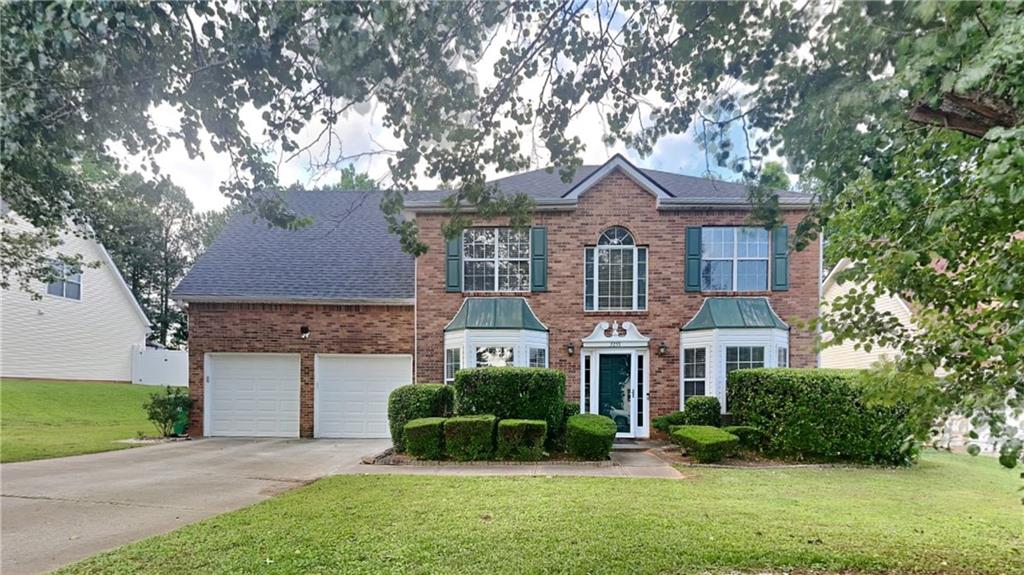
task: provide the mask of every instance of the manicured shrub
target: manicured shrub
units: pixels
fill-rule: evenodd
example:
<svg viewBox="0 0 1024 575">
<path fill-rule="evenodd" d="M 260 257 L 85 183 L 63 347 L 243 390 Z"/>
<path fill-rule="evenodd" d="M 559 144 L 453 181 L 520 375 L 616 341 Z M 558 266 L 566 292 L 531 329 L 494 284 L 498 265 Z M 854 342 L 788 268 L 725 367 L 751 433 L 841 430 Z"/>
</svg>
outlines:
<svg viewBox="0 0 1024 575">
<path fill-rule="evenodd" d="M 444 425 L 447 418 L 435 417 L 414 419 L 404 426 L 404 434 L 406 450 L 410 455 L 423 459 L 435 460 L 442 459 L 444 455 Z"/>
<path fill-rule="evenodd" d="M 579 414 L 579 407 L 577 403 L 563 401 L 562 408 L 562 415 L 554 429 L 549 428 L 547 443 L 549 450 L 558 452 L 565 451 L 566 433 L 568 419 L 573 416 Z"/>
<path fill-rule="evenodd" d="M 702 425 L 718 427 L 721 425 L 721 405 L 717 397 L 711 396 L 692 396 L 687 398 L 684 407 L 685 424 L 690 425 Z"/>
<path fill-rule="evenodd" d="M 465 369 L 457 371 L 454 385 L 455 393 L 455 413 L 459 415 L 492 414 L 501 419 L 540 419 L 547 422 L 549 431 L 557 429 L 563 410 L 565 391 L 565 375 L 560 371 L 542 368 L 495 367 Z"/>
<path fill-rule="evenodd" d="M 545 440 L 547 436 L 547 423 L 542 420 L 505 419 L 499 421 L 497 429 L 497 458 L 502 459 L 508 459 L 530 461 L 539 460 L 543 455 Z"/>
<path fill-rule="evenodd" d="M 755 427 L 742 425 L 722 426 L 722 430 L 737 436 L 739 440 L 739 446 L 745 449 L 757 451 L 761 449 L 765 438 L 763 433 Z"/>
<path fill-rule="evenodd" d="M 590 460 L 602 460 L 607 459 L 611 451 L 617 429 L 615 422 L 611 418 L 596 414 L 579 414 L 570 417 L 567 423 L 566 446 L 567 452 L 580 458 Z"/>
<path fill-rule="evenodd" d="M 453 391 L 450 386 L 439 384 L 413 384 L 400 387 L 391 392 L 388 403 L 388 411 L 389 425 L 393 444 L 396 451 L 401 452 L 405 451 L 404 430 L 405 424 L 415 419 L 431 417 L 444 417 L 450 415 L 453 395 Z"/>
<path fill-rule="evenodd" d="M 854 371 L 819 369 L 774 369 L 737 370 L 729 374 L 727 401 L 736 423 L 756 427 L 764 433 L 766 452 L 799 459 L 895 465 L 909 464 L 916 458 L 917 446 L 913 439 L 915 428 L 906 405 L 875 405 L 862 400 L 862 389 Z"/>
<path fill-rule="evenodd" d="M 686 415 L 683 411 L 676 411 L 672 413 L 652 418 L 651 425 L 657 430 L 666 433 L 670 433 L 671 427 L 683 425 L 687 424 Z"/>
<path fill-rule="evenodd" d="M 450 417 L 444 422 L 444 436 L 445 450 L 448 456 L 457 460 L 464 461 L 488 459 L 493 457 L 495 449 L 495 428 L 497 419 L 493 414 Z"/>
<path fill-rule="evenodd" d="M 717 427 L 702 425 L 685 425 L 677 427 L 672 433 L 672 440 L 682 446 L 685 453 L 690 456 L 698 463 L 715 463 L 734 452 L 739 442 L 738 437 Z"/>
<path fill-rule="evenodd" d="M 721 405 L 717 398 L 712 396 L 692 396 L 687 399 L 684 411 L 678 411 L 665 415 L 653 418 L 651 423 L 654 428 L 665 433 L 671 433 L 671 426 L 688 425 L 709 425 L 717 427 L 721 425 Z"/>
</svg>

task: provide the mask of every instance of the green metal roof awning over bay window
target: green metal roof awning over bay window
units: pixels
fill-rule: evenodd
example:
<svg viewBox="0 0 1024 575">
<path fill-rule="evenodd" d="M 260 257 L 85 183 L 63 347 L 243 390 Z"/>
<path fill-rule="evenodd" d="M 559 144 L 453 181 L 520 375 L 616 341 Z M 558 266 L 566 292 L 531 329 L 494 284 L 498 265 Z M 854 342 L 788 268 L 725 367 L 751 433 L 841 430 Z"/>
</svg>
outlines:
<svg viewBox="0 0 1024 575">
<path fill-rule="evenodd" d="M 715 297 L 706 299 L 697 314 L 685 325 L 680 330 L 685 331 L 692 331 L 714 329 L 731 329 L 766 328 L 788 330 L 789 326 L 773 311 L 766 298 L 748 298 Z"/>
<path fill-rule="evenodd" d="M 524 298 L 518 297 L 471 297 L 465 299 L 461 308 L 445 329 L 446 332 L 470 329 L 509 329 L 539 331 L 548 331 L 547 327 L 540 322 Z"/>
</svg>

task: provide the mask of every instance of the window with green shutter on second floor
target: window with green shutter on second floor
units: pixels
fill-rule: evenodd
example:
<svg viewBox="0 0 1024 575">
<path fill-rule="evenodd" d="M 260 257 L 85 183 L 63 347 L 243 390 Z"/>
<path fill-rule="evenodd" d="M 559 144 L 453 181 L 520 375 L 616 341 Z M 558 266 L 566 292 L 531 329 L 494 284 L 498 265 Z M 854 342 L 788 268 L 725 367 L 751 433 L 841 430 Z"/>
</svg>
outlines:
<svg viewBox="0 0 1024 575">
<path fill-rule="evenodd" d="M 511 228 L 469 228 L 463 231 L 462 243 L 463 291 L 520 292 L 530 291 L 530 230 L 519 230 Z"/>
</svg>

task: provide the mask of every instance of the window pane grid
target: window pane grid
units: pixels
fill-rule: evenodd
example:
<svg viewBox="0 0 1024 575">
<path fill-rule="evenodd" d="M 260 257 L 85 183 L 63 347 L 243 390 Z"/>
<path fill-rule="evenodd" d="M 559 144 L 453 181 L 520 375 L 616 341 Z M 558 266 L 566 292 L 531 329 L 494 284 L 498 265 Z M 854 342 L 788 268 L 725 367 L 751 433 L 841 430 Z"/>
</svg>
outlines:
<svg viewBox="0 0 1024 575">
<path fill-rule="evenodd" d="M 530 240 L 528 231 L 509 228 L 469 228 L 463 232 L 463 291 L 488 291 L 517 292 L 530 291 Z"/>
<path fill-rule="evenodd" d="M 55 280 L 46 286 L 47 294 L 68 299 L 81 300 L 81 286 L 82 276 L 81 272 L 59 260 L 54 260 L 51 264 L 54 272 Z"/>
<path fill-rule="evenodd" d="M 706 348 L 686 348 L 683 352 L 683 400 L 684 406 L 687 399 L 692 396 L 702 396 L 706 394 Z"/>
<path fill-rule="evenodd" d="M 529 353 L 529 367 L 538 367 L 542 368 L 547 367 L 546 349 L 542 348 L 530 348 Z"/>
<path fill-rule="evenodd" d="M 703 227 L 701 233 L 701 288 L 705 291 L 763 291 L 768 289 L 769 236 L 767 230 L 754 227 Z"/>
<path fill-rule="evenodd" d="M 643 310 L 647 308 L 648 270 L 647 248 L 636 247 L 633 237 L 625 228 L 616 227 L 607 229 L 600 237 L 596 247 L 586 248 L 584 269 L 585 281 L 585 309 L 589 311 L 595 310 Z"/>
<path fill-rule="evenodd" d="M 726 347 L 726 373 L 738 369 L 757 368 L 764 367 L 764 347 L 758 347 L 743 346 L 739 347 Z"/>
<path fill-rule="evenodd" d="M 445 381 L 448 382 L 454 381 L 456 372 L 461 368 L 461 348 L 449 348 L 445 350 Z"/>
</svg>

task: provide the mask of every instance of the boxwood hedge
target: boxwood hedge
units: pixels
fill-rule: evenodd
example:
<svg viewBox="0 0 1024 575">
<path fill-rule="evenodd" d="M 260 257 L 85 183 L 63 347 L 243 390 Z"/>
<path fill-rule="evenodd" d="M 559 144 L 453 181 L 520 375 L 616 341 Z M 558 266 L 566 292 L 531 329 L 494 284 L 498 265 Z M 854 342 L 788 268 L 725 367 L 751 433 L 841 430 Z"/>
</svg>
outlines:
<svg viewBox="0 0 1024 575">
<path fill-rule="evenodd" d="M 406 423 L 415 419 L 431 417 L 443 417 L 450 415 L 453 399 L 452 387 L 446 385 L 438 384 L 413 384 L 400 387 L 391 392 L 388 402 L 388 412 L 389 426 L 393 444 L 396 451 L 401 452 L 405 451 L 404 430 Z"/>
<path fill-rule="evenodd" d="M 550 432 L 558 429 L 562 417 L 565 392 L 565 374 L 557 370 L 542 368 L 503 367 L 461 369 L 457 372 L 454 385 L 455 395 L 454 406 L 456 415 L 492 414 L 501 419 L 537 419 L 546 421 Z"/>
<path fill-rule="evenodd" d="M 682 446 L 686 453 L 698 463 L 715 463 L 734 452 L 739 442 L 738 437 L 717 427 L 701 425 L 685 425 L 674 428 L 671 436 L 673 441 Z"/>
<path fill-rule="evenodd" d="M 688 425 L 702 425 L 721 426 L 721 404 L 715 396 L 692 396 L 686 399 L 685 411 L 678 411 L 653 418 L 651 423 L 654 428 L 665 433 L 670 433 L 671 426 Z"/>
<path fill-rule="evenodd" d="M 739 440 L 739 446 L 745 449 L 757 451 L 762 449 L 765 437 L 762 431 L 754 427 L 742 425 L 722 426 L 722 430 L 737 436 Z"/>
<path fill-rule="evenodd" d="M 611 418 L 596 414 L 578 414 L 570 417 L 567 423 L 566 448 L 567 452 L 580 458 L 590 460 L 604 460 L 608 458 L 612 448 L 617 428 L 616 424 Z"/>
<path fill-rule="evenodd" d="M 493 415 L 482 415 L 460 416 L 448 418 L 444 424 L 444 433 L 445 451 L 451 458 L 462 461 L 489 459 L 493 457 L 495 449 L 495 429 L 497 418 Z"/>
<path fill-rule="evenodd" d="M 547 423 L 542 420 L 505 419 L 498 422 L 497 435 L 497 458 L 502 459 L 507 459 L 529 461 L 539 460 L 543 456 L 545 440 L 547 435 Z"/>
<path fill-rule="evenodd" d="M 906 405 L 872 405 L 862 400 L 856 372 L 848 370 L 771 368 L 738 370 L 728 374 L 727 403 L 736 423 L 756 427 L 765 434 L 765 450 L 770 453 L 800 459 L 894 465 L 910 464 L 916 457 L 918 449 L 913 437 L 915 431 Z"/>
<path fill-rule="evenodd" d="M 411 455 L 422 459 L 439 460 L 444 456 L 444 425 L 447 419 L 439 417 L 413 419 L 404 426 L 404 434 L 406 450 Z"/>
</svg>

